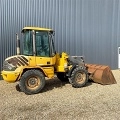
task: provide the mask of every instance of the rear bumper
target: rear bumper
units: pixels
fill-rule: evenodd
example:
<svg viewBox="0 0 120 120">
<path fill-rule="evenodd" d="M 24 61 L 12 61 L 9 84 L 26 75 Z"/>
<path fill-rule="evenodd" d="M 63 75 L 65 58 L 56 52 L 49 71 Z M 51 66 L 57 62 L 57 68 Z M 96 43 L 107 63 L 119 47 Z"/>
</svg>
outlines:
<svg viewBox="0 0 120 120">
<path fill-rule="evenodd" d="M 2 71 L 1 76 L 2 74 L 3 79 L 8 82 L 15 82 L 17 79 L 19 75 L 20 74 L 14 71 L 10 72 L 12 71 Z"/>
</svg>

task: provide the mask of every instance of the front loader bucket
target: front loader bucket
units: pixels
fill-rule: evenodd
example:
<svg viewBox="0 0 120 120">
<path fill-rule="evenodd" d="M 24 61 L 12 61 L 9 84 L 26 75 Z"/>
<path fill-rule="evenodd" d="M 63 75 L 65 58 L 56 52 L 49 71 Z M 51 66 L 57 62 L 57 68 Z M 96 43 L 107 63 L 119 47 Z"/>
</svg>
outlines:
<svg viewBox="0 0 120 120">
<path fill-rule="evenodd" d="M 99 83 L 103 85 L 106 85 L 113 84 L 117 83 L 114 77 L 112 72 L 109 67 L 109 66 L 100 65 L 92 64 L 86 64 L 87 70 L 88 68 L 88 71 L 89 75 L 90 73 L 89 78 L 93 80 L 94 82 Z"/>
</svg>

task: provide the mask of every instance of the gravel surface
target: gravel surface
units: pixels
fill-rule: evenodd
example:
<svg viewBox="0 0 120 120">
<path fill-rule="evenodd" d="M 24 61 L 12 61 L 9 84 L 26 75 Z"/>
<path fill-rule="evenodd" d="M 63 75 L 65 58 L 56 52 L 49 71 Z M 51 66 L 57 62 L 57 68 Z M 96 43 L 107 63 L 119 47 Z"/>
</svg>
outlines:
<svg viewBox="0 0 120 120">
<path fill-rule="evenodd" d="M 46 85 L 42 92 L 38 94 L 32 95 L 27 95 L 22 92 L 20 92 L 15 89 L 17 84 L 18 83 L 10 83 L 10 84 L 4 81 L 0 81 L 0 120 L 119 120 L 120 118 L 120 71 L 118 70 L 114 70 L 112 71 L 116 79 L 117 83 L 118 84 L 109 85 L 105 85 L 105 86 L 91 82 L 88 83 L 86 87 L 80 88 L 74 88 L 68 83 L 63 83 L 59 80 L 57 79 L 51 80 L 46 82 Z"/>
</svg>

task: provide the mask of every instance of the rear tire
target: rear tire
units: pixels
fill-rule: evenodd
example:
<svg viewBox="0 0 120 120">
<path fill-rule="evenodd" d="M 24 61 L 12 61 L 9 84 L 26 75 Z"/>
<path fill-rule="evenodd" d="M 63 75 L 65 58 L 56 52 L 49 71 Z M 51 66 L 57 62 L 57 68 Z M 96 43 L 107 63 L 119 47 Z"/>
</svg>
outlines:
<svg viewBox="0 0 120 120">
<path fill-rule="evenodd" d="M 19 86 L 21 90 L 22 91 L 26 94 L 30 94 L 28 95 L 32 94 L 36 94 L 40 92 L 43 88 L 45 85 L 45 77 L 42 72 L 41 72 L 38 70 L 29 70 L 25 72 L 22 76 L 20 80 Z"/>
<path fill-rule="evenodd" d="M 71 77 L 69 79 L 70 84 L 71 83 L 73 87 L 78 88 L 85 86 L 85 85 L 88 81 L 88 74 L 86 70 L 82 69 L 79 67 L 75 68 L 72 72 Z"/>
<path fill-rule="evenodd" d="M 60 72 L 58 73 L 57 74 L 58 79 L 59 79 L 64 82 L 69 81 L 67 75 L 66 77 L 64 72 Z"/>
</svg>

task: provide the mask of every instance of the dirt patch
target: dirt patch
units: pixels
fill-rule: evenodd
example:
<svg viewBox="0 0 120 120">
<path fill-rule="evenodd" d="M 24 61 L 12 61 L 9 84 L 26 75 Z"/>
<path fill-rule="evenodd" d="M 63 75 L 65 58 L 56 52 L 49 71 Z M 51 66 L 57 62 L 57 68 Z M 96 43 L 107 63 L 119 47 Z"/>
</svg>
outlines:
<svg viewBox="0 0 120 120">
<path fill-rule="evenodd" d="M 14 120 L 12 119 L 21 120 L 56 120 L 85 120 L 94 119 L 98 120 L 105 119 L 103 120 L 119 119 L 120 113 L 120 105 L 119 107 L 120 101 L 120 71 L 118 70 L 112 70 L 113 73 L 117 82 L 117 84 L 109 85 L 102 85 L 91 82 L 90 82 L 85 86 L 87 87 L 79 88 L 74 88 L 68 83 L 62 83 L 60 80 L 56 79 L 48 81 L 47 82 L 45 87 L 41 93 L 33 95 L 26 95 L 22 92 L 17 91 L 16 88 L 17 83 L 13 83 L 9 84 L 4 81 L 0 81 L 0 119 L 3 120 Z"/>
</svg>

